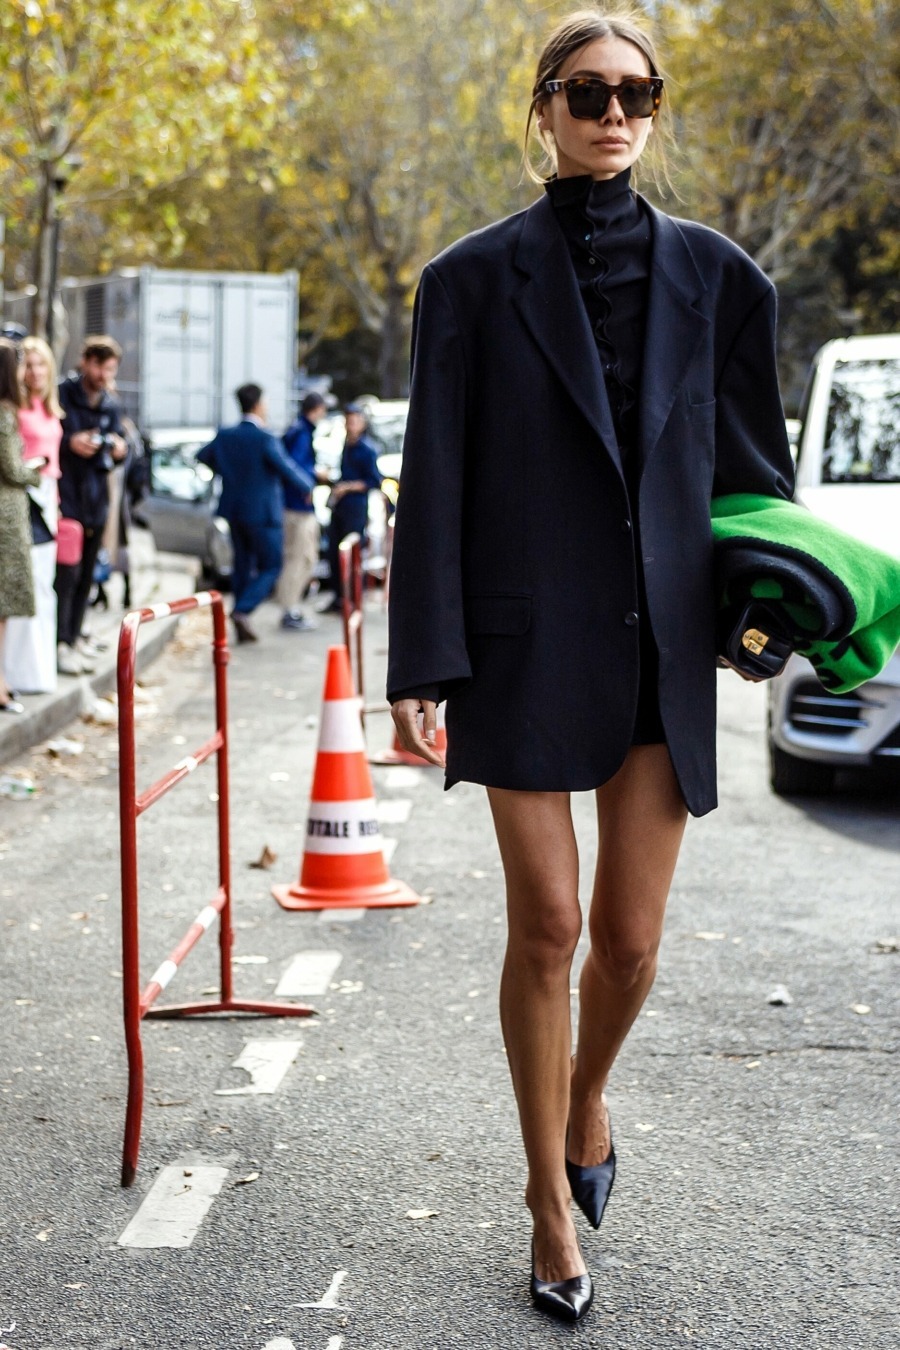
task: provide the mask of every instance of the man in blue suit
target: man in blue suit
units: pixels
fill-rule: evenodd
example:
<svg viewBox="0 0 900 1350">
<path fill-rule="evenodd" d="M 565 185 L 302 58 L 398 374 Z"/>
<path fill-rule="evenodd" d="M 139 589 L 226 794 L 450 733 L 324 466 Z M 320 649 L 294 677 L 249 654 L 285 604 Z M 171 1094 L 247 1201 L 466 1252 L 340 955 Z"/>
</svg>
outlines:
<svg viewBox="0 0 900 1350">
<path fill-rule="evenodd" d="M 257 606 L 270 595 L 282 567 L 284 488 L 285 482 L 304 494 L 310 494 L 315 481 L 289 458 L 280 443 L 265 426 L 266 410 L 262 388 L 249 382 L 235 392 L 243 417 L 236 426 L 220 429 L 213 441 L 199 452 L 196 459 L 213 470 L 223 481 L 218 512 L 229 522 L 234 554 L 233 586 L 234 602 L 231 616 L 239 643 L 258 640 L 249 618 Z"/>
</svg>

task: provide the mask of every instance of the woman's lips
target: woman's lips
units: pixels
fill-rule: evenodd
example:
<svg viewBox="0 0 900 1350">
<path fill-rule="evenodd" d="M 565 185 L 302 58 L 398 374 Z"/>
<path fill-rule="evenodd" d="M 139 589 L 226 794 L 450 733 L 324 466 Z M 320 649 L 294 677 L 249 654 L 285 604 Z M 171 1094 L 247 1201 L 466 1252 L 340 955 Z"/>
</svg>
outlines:
<svg viewBox="0 0 900 1350">
<path fill-rule="evenodd" d="M 628 142 L 621 138 L 605 138 L 593 142 L 594 145 L 612 148 L 627 147 Z"/>
</svg>

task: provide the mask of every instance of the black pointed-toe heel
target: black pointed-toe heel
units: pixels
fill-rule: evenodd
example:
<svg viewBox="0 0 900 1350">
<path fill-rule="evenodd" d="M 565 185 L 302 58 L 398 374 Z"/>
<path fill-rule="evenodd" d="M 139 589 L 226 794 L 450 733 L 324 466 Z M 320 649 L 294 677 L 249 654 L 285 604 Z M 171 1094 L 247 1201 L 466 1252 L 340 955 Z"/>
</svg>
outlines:
<svg viewBox="0 0 900 1350">
<path fill-rule="evenodd" d="M 594 1294 L 593 1282 L 589 1273 L 561 1281 L 543 1281 L 536 1276 L 534 1264 L 534 1250 L 532 1245 L 532 1267 L 530 1291 L 535 1307 L 559 1320 L 571 1323 L 577 1322 L 585 1316 L 592 1305 Z"/>
<path fill-rule="evenodd" d="M 575 1202 L 595 1229 L 600 1227 L 604 1211 L 612 1189 L 616 1170 L 616 1157 L 610 1129 L 610 1152 L 604 1163 L 594 1166 L 580 1166 L 573 1163 L 566 1157 L 565 1162 L 566 1172 Z"/>
</svg>

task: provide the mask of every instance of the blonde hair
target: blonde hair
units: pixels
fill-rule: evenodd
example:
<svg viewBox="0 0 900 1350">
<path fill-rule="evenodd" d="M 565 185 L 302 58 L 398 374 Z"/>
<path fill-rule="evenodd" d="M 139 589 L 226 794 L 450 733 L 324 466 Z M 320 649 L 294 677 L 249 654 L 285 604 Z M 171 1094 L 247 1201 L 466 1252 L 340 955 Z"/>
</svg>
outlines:
<svg viewBox="0 0 900 1350">
<path fill-rule="evenodd" d="M 59 402 L 57 393 L 58 375 L 56 361 L 49 343 L 38 337 L 30 336 L 24 339 L 21 345 L 23 356 L 27 361 L 28 352 L 34 352 L 42 356 L 48 367 L 47 387 L 43 392 L 37 394 L 48 416 L 61 419 L 66 415 Z M 33 397 L 30 391 L 26 389 L 26 397 Z"/>
<path fill-rule="evenodd" d="M 571 13 L 556 25 L 547 38 L 539 55 L 524 138 L 523 155 L 525 173 L 535 182 L 543 185 L 556 171 L 555 149 L 551 139 L 538 128 L 535 133 L 543 153 L 542 162 L 535 166 L 530 157 L 530 140 L 535 127 L 535 111 L 546 96 L 543 92 L 545 83 L 555 77 L 569 56 L 592 41 L 618 38 L 628 42 L 639 50 L 647 61 L 651 75 L 664 77 L 653 38 L 644 25 L 647 17 L 638 11 L 605 14 L 597 9 L 582 9 Z M 671 118 L 665 96 L 656 119 L 657 132 L 648 151 L 653 179 L 658 190 L 673 189 L 668 170 L 666 148 L 673 141 Z M 637 164 L 633 172 L 637 178 Z"/>
</svg>

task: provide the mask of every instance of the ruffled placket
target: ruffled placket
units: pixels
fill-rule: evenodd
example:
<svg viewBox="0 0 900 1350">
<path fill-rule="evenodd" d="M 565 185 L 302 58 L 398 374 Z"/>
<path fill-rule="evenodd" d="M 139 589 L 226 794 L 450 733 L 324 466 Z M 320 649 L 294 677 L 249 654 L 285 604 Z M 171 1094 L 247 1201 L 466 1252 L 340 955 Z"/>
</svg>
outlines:
<svg viewBox="0 0 900 1350">
<path fill-rule="evenodd" d="M 582 297 L 594 336 L 619 444 L 625 459 L 633 457 L 637 442 L 638 397 L 649 282 L 651 242 L 650 222 L 630 184 L 630 169 L 610 180 L 596 181 L 589 176 L 551 180 L 546 186 L 567 240 Z"/>
</svg>

